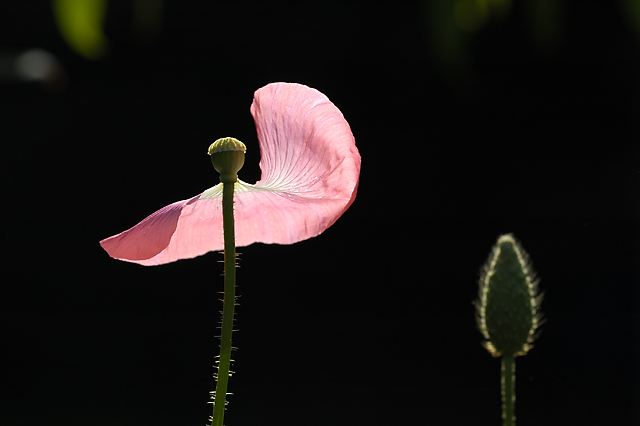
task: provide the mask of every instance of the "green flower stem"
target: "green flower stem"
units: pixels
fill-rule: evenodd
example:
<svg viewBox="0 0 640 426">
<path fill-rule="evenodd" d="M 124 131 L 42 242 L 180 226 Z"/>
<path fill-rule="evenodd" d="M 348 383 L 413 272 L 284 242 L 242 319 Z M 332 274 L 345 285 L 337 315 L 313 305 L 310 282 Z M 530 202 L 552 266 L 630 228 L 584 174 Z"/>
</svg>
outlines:
<svg viewBox="0 0 640 426">
<path fill-rule="evenodd" d="M 515 426 L 514 406 L 515 404 L 515 360 L 514 356 L 503 356 L 501 364 L 502 365 L 501 369 L 502 379 L 501 378 L 502 408 L 503 426 Z"/>
<path fill-rule="evenodd" d="M 222 204 L 223 216 L 224 258 L 224 282 L 223 305 L 220 342 L 220 355 L 218 361 L 217 378 L 212 419 L 212 426 L 223 426 L 231 358 L 235 300 L 235 271 L 236 263 L 234 217 L 234 191 L 237 180 L 237 172 L 243 167 L 246 147 L 242 142 L 234 138 L 228 137 L 216 140 L 209 148 L 208 152 L 211 157 L 212 165 L 219 173 L 223 188 Z"/>
<path fill-rule="evenodd" d="M 217 380 L 215 393 L 212 426 L 223 426 L 223 421 L 225 408 L 230 366 L 232 346 L 232 337 L 235 301 L 235 270 L 236 262 L 233 207 L 234 181 L 223 181 L 223 196 L 222 200 L 223 214 L 224 244 L 224 287 L 222 321 L 220 344 L 220 356 L 218 361 Z"/>
</svg>

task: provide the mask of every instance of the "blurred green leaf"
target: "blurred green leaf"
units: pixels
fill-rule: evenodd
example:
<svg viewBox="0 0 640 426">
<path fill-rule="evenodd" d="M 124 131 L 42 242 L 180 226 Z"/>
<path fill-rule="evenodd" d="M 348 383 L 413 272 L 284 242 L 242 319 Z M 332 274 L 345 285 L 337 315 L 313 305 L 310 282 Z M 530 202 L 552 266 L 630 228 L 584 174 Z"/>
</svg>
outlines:
<svg viewBox="0 0 640 426">
<path fill-rule="evenodd" d="M 105 17 L 107 4 L 106 0 L 53 0 L 53 5 L 56 21 L 62 36 L 71 48 L 80 55 L 91 60 L 100 60 L 105 56 L 108 48 L 108 42 L 103 34 L 102 27 Z"/>
</svg>

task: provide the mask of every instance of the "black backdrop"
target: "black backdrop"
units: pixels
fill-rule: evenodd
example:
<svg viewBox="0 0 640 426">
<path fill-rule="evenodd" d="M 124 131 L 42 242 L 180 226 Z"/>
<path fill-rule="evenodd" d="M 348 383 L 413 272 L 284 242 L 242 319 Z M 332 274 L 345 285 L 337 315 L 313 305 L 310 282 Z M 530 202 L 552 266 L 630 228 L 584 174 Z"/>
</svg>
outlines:
<svg viewBox="0 0 640 426">
<path fill-rule="evenodd" d="M 238 329 L 226 425 L 450 424 L 491 425 L 500 423 L 499 363 L 481 347 L 473 309 L 479 269 L 499 234 L 513 232 L 531 256 L 545 292 L 543 332 L 531 354 L 517 360 L 518 425 L 633 424 L 640 423 L 640 225 L 640 40 L 619 2 L 603 7 L 591 1 L 567 1 L 543 23 L 558 25 L 546 44 L 535 41 L 526 2 L 514 1 L 506 16 L 460 37 L 465 44 L 442 51 L 448 28 L 432 15 L 444 2 L 172 2 L 165 5 L 158 39 L 140 47 L 130 35 L 132 1 L 109 3 L 105 27 L 112 53 L 102 61 L 89 61 L 74 53 L 62 40 L 47 2 L 5 1 L 0 7 L 0 45 L 5 63 L 25 49 L 40 47 L 56 55 L 66 73 L 66 84 L 50 86 L 14 81 L 8 73 L 0 86 L 4 250 L 1 307 L 0 425 L 203 425 L 208 415 L 222 274 L 220 253 L 150 269 L 109 259 L 97 241 L 126 229 L 160 207 L 195 195 L 218 182 L 205 150 L 218 137 L 235 136 L 249 148 L 241 179 L 252 183 L 259 178 L 259 151 L 249 108 L 254 90 L 273 81 L 299 82 L 321 90 L 341 109 L 353 130 L 363 160 L 358 199 L 339 221 L 321 236 L 292 246 L 255 245 L 240 249 Z"/>
</svg>

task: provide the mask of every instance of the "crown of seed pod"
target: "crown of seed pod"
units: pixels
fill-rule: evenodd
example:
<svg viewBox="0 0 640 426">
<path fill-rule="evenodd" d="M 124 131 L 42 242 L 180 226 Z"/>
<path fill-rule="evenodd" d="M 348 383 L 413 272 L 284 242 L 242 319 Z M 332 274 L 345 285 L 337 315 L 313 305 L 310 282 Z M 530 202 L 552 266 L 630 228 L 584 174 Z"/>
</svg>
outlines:
<svg viewBox="0 0 640 426">
<path fill-rule="evenodd" d="M 483 345 L 493 357 L 525 355 L 530 348 L 537 335 L 536 331 L 541 323 L 541 315 L 538 309 L 543 297 L 538 290 L 538 283 L 532 270 L 526 253 L 510 233 L 500 236 L 481 272 L 479 298 L 476 302 L 478 327 L 486 339 Z"/>
</svg>

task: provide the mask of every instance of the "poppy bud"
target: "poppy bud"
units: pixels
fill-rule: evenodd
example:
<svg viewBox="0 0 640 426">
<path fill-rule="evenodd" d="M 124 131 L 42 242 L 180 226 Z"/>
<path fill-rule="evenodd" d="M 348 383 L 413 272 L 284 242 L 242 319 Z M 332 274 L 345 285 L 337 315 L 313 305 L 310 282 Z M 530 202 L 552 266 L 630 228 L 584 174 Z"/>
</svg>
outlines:
<svg viewBox="0 0 640 426">
<path fill-rule="evenodd" d="M 480 281 L 479 299 L 476 303 L 479 327 L 485 338 L 484 346 L 494 356 L 516 356 L 526 354 L 535 338 L 535 332 L 540 322 L 539 307 L 542 297 L 538 292 L 536 280 L 531 270 L 527 255 L 511 234 L 500 236 L 484 268 Z"/>
<path fill-rule="evenodd" d="M 221 182 L 233 183 L 237 181 L 237 173 L 243 166 L 245 158 L 246 146 L 240 141 L 234 138 L 227 137 L 216 140 L 209 148 L 208 153 L 211 157 L 211 160 L 214 167 L 220 174 L 220 178 Z"/>
</svg>

